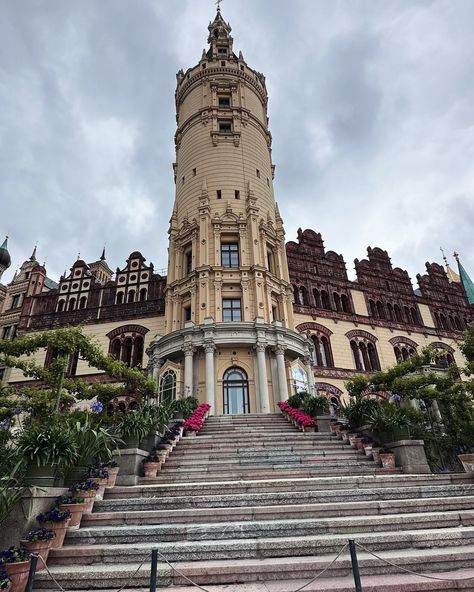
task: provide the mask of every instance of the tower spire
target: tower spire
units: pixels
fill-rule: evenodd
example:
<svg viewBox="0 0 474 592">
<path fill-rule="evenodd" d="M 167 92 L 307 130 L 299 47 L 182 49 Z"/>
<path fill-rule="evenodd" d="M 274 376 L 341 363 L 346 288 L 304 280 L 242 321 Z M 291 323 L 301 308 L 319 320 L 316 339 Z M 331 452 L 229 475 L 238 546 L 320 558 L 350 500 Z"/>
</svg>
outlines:
<svg viewBox="0 0 474 592">
<path fill-rule="evenodd" d="M 466 294 L 468 300 L 471 305 L 474 305 L 474 283 L 460 261 L 460 257 L 458 253 L 454 251 L 454 256 L 456 260 L 458 265 L 459 275 Z"/>
<path fill-rule="evenodd" d="M 459 276 L 451 267 L 446 256 L 444 251 L 442 247 L 440 247 L 440 251 L 441 251 L 446 268 L 446 273 L 450 282 L 453 283 L 460 283 L 461 281 L 460 277 Z"/>
<path fill-rule="evenodd" d="M 36 261 L 37 243 L 36 243 L 34 247 L 33 251 L 30 257 L 30 261 Z"/>
<path fill-rule="evenodd" d="M 105 245 L 104 244 L 103 250 L 101 255 L 100 260 L 105 261 L 106 259 L 105 249 Z"/>
</svg>

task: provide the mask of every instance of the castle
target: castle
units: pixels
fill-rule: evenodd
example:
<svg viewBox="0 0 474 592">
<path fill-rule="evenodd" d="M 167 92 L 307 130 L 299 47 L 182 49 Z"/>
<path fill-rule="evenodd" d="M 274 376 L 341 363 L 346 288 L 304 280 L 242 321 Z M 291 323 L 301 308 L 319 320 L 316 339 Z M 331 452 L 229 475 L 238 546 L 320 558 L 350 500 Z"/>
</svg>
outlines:
<svg viewBox="0 0 474 592">
<path fill-rule="evenodd" d="M 234 51 L 231 29 L 218 10 L 214 22 L 209 24 L 208 50 L 204 51 L 198 64 L 177 74 L 176 103 L 177 116 L 175 177 L 176 193 L 169 227 L 169 256 L 167 274 L 160 275 L 138 250 L 130 254 L 124 266 L 111 271 L 104 252 L 98 260 L 89 264 L 79 258 L 57 283 L 47 277 L 45 267 L 36 261 L 36 248 L 8 286 L 0 285 L 0 338 L 13 339 L 16 334 L 81 324 L 87 334 L 95 336 L 108 353 L 132 366 L 142 366 L 157 382 L 160 401 L 193 394 L 212 405 L 215 414 L 274 412 L 278 401 L 301 389 L 325 395 L 336 406 L 345 395 L 344 381 L 358 373 L 368 373 L 391 366 L 429 344 L 444 354 L 439 363 L 463 363 L 456 341 L 474 316 L 474 285 L 458 259 L 459 274 L 436 263 L 426 263 L 426 274 L 417 276 L 418 288 L 414 290 L 407 272 L 393 265 L 386 250 L 368 247 L 367 259 L 355 260 L 356 281 L 349 280 L 343 256 L 326 250 L 321 235 L 311 230 L 298 230 L 297 241 L 285 242 L 284 226 L 273 193 L 274 166 L 271 157 L 272 138 L 268 128 L 266 79 Z M 109 380 L 104 374 L 93 372 L 84 361 L 69 359 L 68 374 L 90 380 Z M 0 368 L 2 384 L 25 384 L 29 381 L 19 371 Z M 6 239 L 0 250 L 0 276 L 12 263 Z M 48 365 L 52 353 L 43 351 L 41 361 Z"/>
</svg>

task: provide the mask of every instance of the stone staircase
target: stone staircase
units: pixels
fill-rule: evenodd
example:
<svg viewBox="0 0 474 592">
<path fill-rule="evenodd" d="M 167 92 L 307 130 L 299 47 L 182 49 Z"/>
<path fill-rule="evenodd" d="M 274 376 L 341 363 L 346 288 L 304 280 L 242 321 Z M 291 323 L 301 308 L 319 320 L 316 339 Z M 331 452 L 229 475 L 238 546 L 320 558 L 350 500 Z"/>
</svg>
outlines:
<svg viewBox="0 0 474 592">
<path fill-rule="evenodd" d="M 156 547 L 181 573 L 214 592 L 294 592 L 327 566 L 350 537 L 387 561 L 438 579 L 421 578 L 385 564 L 368 553 L 358 551 L 364 592 L 474 590 L 474 480 L 467 475 L 407 475 L 378 468 L 375 463 L 329 434 L 299 432 L 280 415 L 212 416 L 196 438 L 182 438 L 156 479 L 142 479 L 138 486 L 116 487 L 94 506 L 94 513 L 84 518 L 80 530 L 68 533 L 64 548 L 51 551 L 48 567 L 65 590 L 117 589 L 126 584 L 126 590 L 148 588 L 151 562 L 147 561 L 130 584 L 126 583 L 150 551 Z M 307 591 L 354 591 L 347 550 L 318 580 L 303 589 Z M 164 562 L 159 564 L 159 586 L 168 586 L 175 592 L 194 590 Z M 55 586 L 44 571 L 37 574 L 34 590 L 53 590 Z"/>
</svg>

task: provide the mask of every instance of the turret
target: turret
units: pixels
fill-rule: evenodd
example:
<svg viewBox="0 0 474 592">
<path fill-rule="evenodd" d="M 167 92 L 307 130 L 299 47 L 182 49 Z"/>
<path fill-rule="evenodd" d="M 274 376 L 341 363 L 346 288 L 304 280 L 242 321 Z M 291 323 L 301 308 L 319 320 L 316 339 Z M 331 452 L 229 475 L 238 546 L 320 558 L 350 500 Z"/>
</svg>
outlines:
<svg viewBox="0 0 474 592">
<path fill-rule="evenodd" d="M 7 247 L 8 239 L 8 235 L 0 247 L 0 280 L 1 280 L 3 273 L 10 267 L 11 263 L 11 257 Z"/>
</svg>

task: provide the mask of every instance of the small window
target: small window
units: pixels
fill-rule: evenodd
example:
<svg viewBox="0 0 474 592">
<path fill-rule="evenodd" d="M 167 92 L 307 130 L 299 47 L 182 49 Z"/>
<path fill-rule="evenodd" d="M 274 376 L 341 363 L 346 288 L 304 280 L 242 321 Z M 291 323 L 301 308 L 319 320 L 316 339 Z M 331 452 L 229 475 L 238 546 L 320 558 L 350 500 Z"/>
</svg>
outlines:
<svg viewBox="0 0 474 592">
<path fill-rule="evenodd" d="M 192 255 L 192 251 L 189 251 L 185 253 L 185 270 L 186 274 L 190 274 L 192 272 L 193 268 Z"/>
<path fill-rule="evenodd" d="M 235 199 L 240 199 L 240 192 L 239 190 L 235 190 Z"/>
<path fill-rule="evenodd" d="M 182 185 L 186 184 L 185 183 L 185 176 L 183 176 L 182 179 Z"/>
<path fill-rule="evenodd" d="M 193 176 L 195 177 L 197 174 L 197 169 L 195 168 L 193 168 Z"/>
<path fill-rule="evenodd" d="M 220 109 L 230 109 L 230 97 L 226 96 L 222 96 L 218 98 L 218 105 Z"/>
<path fill-rule="evenodd" d="M 238 243 L 221 243 L 221 263 L 223 267 L 231 268 L 235 268 L 239 266 L 239 248 Z"/>
<path fill-rule="evenodd" d="M 185 307 L 184 308 L 184 320 L 186 321 L 190 321 L 191 319 L 191 306 L 187 306 Z"/>
<path fill-rule="evenodd" d="M 207 65 L 208 64 L 203 63 L 202 66 L 203 71 L 205 68 L 206 70 Z"/>
<path fill-rule="evenodd" d="M 241 72 L 242 71 L 244 71 L 244 67 L 242 64 L 240 67 Z"/>
<path fill-rule="evenodd" d="M 11 307 L 13 309 L 17 308 L 20 306 L 21 298 L 21 294 L 20 294 L 13 296 Z"/>
<path fill-rule="evenodd" d="M 139 301 L 142 301 L 140 302 L 146 301 L 147 297 L 147 290 L 146 288 L 142 288 L 139 293 Z"/>
<path fill-rule="evenodd" d="M 128 293 L 128 295 L 127 299 L 128 303 L 133 303 L 135 300 L 135 292 L 134 290 L 130 290 Z"/>
<path fill-rule="evenodd" d="M 2 339 L 9 339 L 10 335 L 10 332 L 12 328 L 12 326 L 4 326 L 2 332 Z"/>
<path fill-rule="evenodd" d="M 272 320 L 274 321 L 278 320 L 277 307 L 278 306 L 273 305 L 272 308 Z"/>
<path fill-rule="evenodd" d="M 79 304 L 79 308 L 82 309 L 86 308 L 87 302 L 87 298 L 88 297 L 84 296 L 80 298 Z"/>
<path fill-rule="evenodd" d="M 221 66 L 224 67 L 226 66 L 226 62 L 225 61 L 221 61 Z"/>
<path fill-rule="evenodd" d="M 227 48 L 225 47 L 218 47 L 218 52 L 219 56 L 227 56 Z"/>
<path fill-rule="evenodd" d="M 270 182 L 268 177 L 267 180 L 267 186 L 270 187 Z"/>
<path fill-rule="evenodd" d="M 267 251 L 267 266 L 268 270 L 270 273 L 274 273 L 273 256 L 273 254 L 271 250 L 269 248 Z"/>
<path fill-rule="evenodd" d="M 232 131 L 232 126 L 231 122 L 226 121 L 222 121 L 220 122 L 219 123 L 219 132 L 224 133 L 231 133 Z"/>
<path fill-rule="evenodd" d="M 223 322 L 230 321 L 242 321 L 241 314 L 241 299 L 223 299 Z"/>
<path fill-rule="evenodd" d="M 30 272 L 26 272 L 25 275 L 25 279 L 29 279 L 30 275 Z"/>
<path fill-rule="evenodd" d="M 221 190 L 217 190 L 217 199 L 221 199 L 222 197 L 222 192 Z"/>
<path fill-rule="evenodd" d="M 122 292 L 118 292 L 117 294 L 116 303 L 118 304 L 122 304 L 123 302 L 124 297 L 124 293 Z"/>
<path fill-rule="evenodd" d="M 257 178 L 260 178 L 261 177 L 260 170 L 258 169 L 256 169 L 256 174 Z"/>
</svg>

